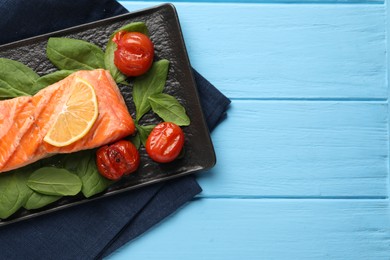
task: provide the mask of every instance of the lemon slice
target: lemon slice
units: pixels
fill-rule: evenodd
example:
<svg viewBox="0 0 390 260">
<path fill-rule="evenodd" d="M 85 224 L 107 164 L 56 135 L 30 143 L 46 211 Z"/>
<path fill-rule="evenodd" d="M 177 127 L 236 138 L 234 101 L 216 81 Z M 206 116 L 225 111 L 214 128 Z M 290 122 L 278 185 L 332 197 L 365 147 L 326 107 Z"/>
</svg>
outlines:
<svg viewBox="0 0 390 260">
<path fill-rule="evenodd" d="M 94 89 L 89 82 L 79 77 L 75 77 L 75 80 L 72 82 L 70 95 L 63 109 L 58 115 L 58 116 L 46 135 L 43 140 L 53 146 L 60 147 L 66 146 L 71 144 L 85 136 L 92 127 L 96 120 L 98 115 L 98 111 L 97 98 Z"/>
</svg>

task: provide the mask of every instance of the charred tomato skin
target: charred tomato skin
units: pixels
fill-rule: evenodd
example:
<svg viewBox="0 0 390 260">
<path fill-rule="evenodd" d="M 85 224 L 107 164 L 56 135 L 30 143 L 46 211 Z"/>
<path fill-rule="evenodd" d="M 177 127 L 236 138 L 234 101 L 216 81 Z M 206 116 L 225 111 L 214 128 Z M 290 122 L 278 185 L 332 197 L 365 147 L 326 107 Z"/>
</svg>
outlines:
<svg viewBox="0 0 390 260">
<path fill-rule="evenodd" d="M 183 130 L 177 125 L 171 122 L 164 122 L 159 124 L 152 130 L 147 139 L 145 147 L 147 153 L 151 159 L 157 162 L 162 163 L 166 163 L 174 161 L 178 157 L 180 153 L 183 148 L 185 139 Z"/>
<path fill-rule="evenodd" d="M 131 77 L 135 76 L 139 76 L 145 73 L 149 70 L 152 65 L 154 56 L 154 46 L 152 42 L 149 37 L 144 34 L 137 32 L 127 32 L 121 31 L 114 35 L 112 40 L 117 44 L 117 48 L 114 53 L 114 63 L 117 68 L 125 75 Z"/>
<path fill-rule="evenodd" d="M 123 175 L 127 175 L 137 170 L 139 166 L 140 162 L 140 158 L 139 153 L 136 147 L 130 142 L 125 140 L 122 140 L 110 145 L 106 145 L 98 149 L 96 153 L 96 162 L 98 170 L 100 174 L 108 179 L 112 180 L 116 180 L 120 179 Z"/>
</svg>

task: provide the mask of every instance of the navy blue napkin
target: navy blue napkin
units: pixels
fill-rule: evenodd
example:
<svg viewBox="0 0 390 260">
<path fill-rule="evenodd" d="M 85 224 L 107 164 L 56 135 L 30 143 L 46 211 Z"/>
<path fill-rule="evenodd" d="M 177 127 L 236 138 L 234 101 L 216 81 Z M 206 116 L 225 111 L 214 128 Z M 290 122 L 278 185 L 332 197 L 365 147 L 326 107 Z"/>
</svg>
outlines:
<svg viewBox="0 0 390 260">
<path fill-rule="evenodd" d="M 6 259 L 99 259 L 108 255 L 129 241 L 133 239 L 175 211 L 199 193 L 201 189 L 193 175 L 163 183 L 153 185 L 70 208 L 0 228 L 0 244 L 1 258 Z M 0 4 L 0 44 L 6 43 L 110 17 L 125 13 L 128 11 L 114 0 L 81 0 L 75 1 L 53 0 L 36 0 L 32 1 L 14 0 L 2 0 Z M 230 101 L 204 78 L 194 70 L 194 75 L 198 88 L 203 110 L 210 130 L 212 130 L 224 116 Z"/>
</svg>

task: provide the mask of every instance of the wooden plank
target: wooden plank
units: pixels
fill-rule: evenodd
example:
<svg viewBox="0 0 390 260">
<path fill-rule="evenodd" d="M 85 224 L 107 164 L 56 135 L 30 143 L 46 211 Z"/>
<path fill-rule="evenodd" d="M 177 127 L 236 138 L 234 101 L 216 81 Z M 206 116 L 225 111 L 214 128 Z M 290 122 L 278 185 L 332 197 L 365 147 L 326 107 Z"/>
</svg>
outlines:
<svg viewBox="0 0 390 260">
<path fill-rule="evenodd" d="M 388 92 L 388 96 L 387 103 L 389 104 L 390 93 L 389 89 L 390 75 L 390 71 L 389 67 L 390 63 L 390 55 L 388 54 L 390 50 L 390 42 L 388 38 L 390 34 L 389 19 L 390 21 L 390 6 L 389 1 L 386 1 L 386 6 L 385 4 L 387 16 L 386 18 L 387 22 L 387 26 L 385 27 L 387 38 L 386 44 L 387 52 L 386 58 L 387 66 L 387 80 Z M 390 129 L 390 122 L 389 117 L 390 119 L 390 109 L 389 109 L 387 114 L 388 118 L 388 129 Z M 390 192 L 388 189 L 388 194 L 390 198 Z M 389 144 L 389 151 L 390 149 L 390 142 Z M 390 160 L 389 162 L 389 169 L 390 167 Z M 389 185 L 389 180 L 387 182 Z M 389 134 L 390 136 L 390 131 Z"/>
<path fill-rule="evenodd" d="M 227 118 L 212 134 L 217 156 L 217 165 L 210 171 L 199 175 L 200 184 L 204 190 L 201 196 L 210 197 L 238 196 L 283 197 L 311 197 L 356 196 L 387 197 L 388 160 L 387 102 L 359 102 L 309 101 L 305 102 L 287 101 L 249 101 L 235 100 L 232 104 Z"/>
<path fill-rule="evenodd" d="M 226 120 L 212 134 L 218 158 L 217 166 L 209 172 L 198 176 L 204 190 L 201 196 L 155 229 L 115 253 L 110 259 L 377 259 L 389 259 L 390 235 L 388 199 L 388 117 L 386 60 L 385 9 L 384 5 L 308 5 L 188 3 L 175 3 L 178 10 L 191 60 L 194 66 L 223 92 L 234 100 Z M 125 7 L 133 10 L 156 4 L 149 2 L 126 2 Z"/>
<path fill-rule="evenodd" d="M 324 99 L 328 98 L 345 99 L 386 99 L 386 64 L 385 9 L 384 5 L 316 5 L 292 4 L 288 5 L 272 4 L 241 4 L 195 3 L 175 2 L 178 11 L 191 61 L 194 66 L 223 92 L 232 98 L 303 98 Z M 121 2 L 128 10 L 136 10 L 157 4 L 159 2 Z"/>
<path fill-rule="evenodd" d="M 351 259 L 389 259 L 390 237 L 389 209 L 387 200 L 266 200 L 202 199 L 189 203 L 185 209 L 177 213 L 165 222 L 152 230 L 152 235 L 148 233 L 120 249 L 109 258 L 113 260 L 126 259 L 219 259 L 223 260 L 236 259 Z"/>
<path fill-rule="evenodd" d="M 231 3 L 246 3 L 269 4 L 309 4 L 307 3 L 314 4 L 312 3 L 321 4 L 382 4 L 385 2 L 382 0 L 191 0 L 193 1 L 185 0 L 174 0 L 168 2 L 176 4 L 184 2 L 201 3 L 218 3 L 222 4 Z M 132 2 L 132 0 L 121 0 L 120 3 L 124 5 Z M 154 0 L 144 0 L 141 2 L 152 3 L 159 3 Z"/>
</svg>

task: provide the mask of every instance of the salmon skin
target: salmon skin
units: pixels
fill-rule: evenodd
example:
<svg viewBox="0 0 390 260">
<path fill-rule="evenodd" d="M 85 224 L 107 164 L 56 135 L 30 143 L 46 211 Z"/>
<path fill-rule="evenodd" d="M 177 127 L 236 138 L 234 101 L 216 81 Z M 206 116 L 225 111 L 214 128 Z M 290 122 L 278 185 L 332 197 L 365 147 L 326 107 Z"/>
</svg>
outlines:
<svg viewBox="0 0 390 260">
<path fill-rule="evenodd" d="M 4 172 L 27 165 L 49 156 L 60 153 L 70 153 L 82 150 L 95 148 L 115 141 L 132 134 L 135 132 L 135 125 L 122 96 L 115 82 L 108 71 L 102 69 L 88 70 L 78 71 L 70 75 L 66 78 L 43 89 L 33 96 L 26 96 L 0 101 L 0 172 Z M 55 147 L 43 141 L 43 139 L 61 111 L 69 96 L 72 83 L 76 76 L 89 82 L 93 87 L 95 91 L 98 103 L 98 116 L 93 126 L 85 136 L 70 145 L 62 147 Z"/>
</svg>

